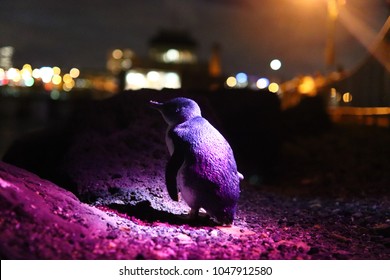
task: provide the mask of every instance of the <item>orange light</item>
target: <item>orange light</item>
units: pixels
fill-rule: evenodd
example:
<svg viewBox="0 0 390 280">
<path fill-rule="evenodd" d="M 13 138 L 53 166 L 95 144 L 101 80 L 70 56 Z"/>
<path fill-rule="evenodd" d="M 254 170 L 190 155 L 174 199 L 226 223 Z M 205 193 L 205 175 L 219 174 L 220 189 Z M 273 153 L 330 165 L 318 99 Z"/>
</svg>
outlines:
<svg viewBox="0 0 390 280">
<path fill-rule="evenodd" d="M 302 94 L 311 95 L 315 95 L 316 93 L 316 85 L 314 79 L 310 76 L 304 76 L 302 80 L 298 87 L 298 92 Z"/>
</svg>

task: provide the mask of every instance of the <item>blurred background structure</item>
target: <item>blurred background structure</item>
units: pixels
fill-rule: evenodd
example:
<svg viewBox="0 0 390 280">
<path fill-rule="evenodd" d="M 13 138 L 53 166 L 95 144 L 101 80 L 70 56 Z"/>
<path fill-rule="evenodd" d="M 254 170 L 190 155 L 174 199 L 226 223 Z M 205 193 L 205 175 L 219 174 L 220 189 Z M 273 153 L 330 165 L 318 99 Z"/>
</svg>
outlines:
<svg viewBox="0 0 390 280">
<path fill-rule="evenodd" d="M 275 93 L 279 96 L 282 110 L 296 106 L 305 97 L 321 96 L 326 102 L 328 111 L 334 121 L 354 122 L 389 127 L 390 101 L 390 36 L 389 1 L 304 0 L 260 1 L 181 1 L 175 0 L 165 1 L 157 8 L 152 1 L 132 3 L 97 1 L 92 10 L 78 1 L 72 0 L 64 4 L 46 0 L 39 6 L 17 0 L 4 2 L 0 11 L 0 105 L 0 156 L 12 140 L 22 132 L 35 129 L 66 116 L 79 99 L 106 99 L 124 90 L 153 89 L 175 89 L 209 91 L 222 90 L 227 91 L 244 89 L 259 94 Z"/>
</svg>

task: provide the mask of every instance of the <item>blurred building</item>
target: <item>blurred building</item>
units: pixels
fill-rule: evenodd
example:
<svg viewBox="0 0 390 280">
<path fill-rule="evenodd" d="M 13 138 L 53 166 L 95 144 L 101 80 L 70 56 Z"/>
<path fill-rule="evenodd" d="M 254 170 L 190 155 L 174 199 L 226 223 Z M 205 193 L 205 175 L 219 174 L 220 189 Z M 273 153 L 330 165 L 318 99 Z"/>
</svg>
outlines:
<svg viewBox="0 0 390 280">
<path fill-rule="evenodd" d="M 370 54 L 363 63 L 344 77 L 336 82 L 329 84 L 327 90 L 330 90 L 331 98 L 338 99 L 343 103 L 348 103 L 348 105 L 363 107 L 379 107 L 390 106 L 390 17 L 389 17 L 379 34 L 375 44 L 370 50 Z"/>
<path fill-rule="evenodd" d="M 180 30 L 160 30 L 155 36 L 150 39 L 148 46 L 148 56 L 143 58 L 139 57 L 129 49 L 115 49 L 110 52 L 107 62 L 107 69 L 113 74 L 118 76 L 120 81 L 120 88 L 127 90 L 135 90 L 143 88 L 159 89 L 166 88 L 191 88 L 208 89 L 211 87 L 223 86 L 223 82 L 220 77 L 222 72 L 220 60 L 220 48 L 215 46 L 212 47 L 209 61 L 200 61 L 197 54 L 198 45 L 188 32 Z"/>
<path fill-rule="evenodd" d="M 12 60 L 14 52 L 14 48 L 10 46 L 3 46 L 5 47 L 0 47 L 0 68 L 7 70 L 8 69 L 12 67 L 13 67 L 13 62 Z"/>
</svg>

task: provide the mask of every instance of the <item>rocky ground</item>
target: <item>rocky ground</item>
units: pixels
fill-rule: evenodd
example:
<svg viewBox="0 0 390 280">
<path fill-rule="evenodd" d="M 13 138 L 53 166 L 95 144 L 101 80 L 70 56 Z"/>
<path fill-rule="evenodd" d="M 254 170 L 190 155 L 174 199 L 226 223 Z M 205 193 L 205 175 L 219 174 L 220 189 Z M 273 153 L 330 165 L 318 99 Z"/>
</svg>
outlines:
<svg viewBox="0 0 390 280">
<path fill-rule="evenodd" d="M 163 173 L 167 155 L 162 136 L 166 127 L 160 116 L 147 110 L 142 104 L 155 95 L 140 97 L 120 96 L 93 107 L 83 107 L 84 111 L 92 111 L 62 126 L 26 137 L 15 144 L 0 163 L 0 258 L 5 259 L 390 259 L 390 203 L 389 199 L 390 133 L 387 129 L 336 125 L 318 130 L 308 129 L 295 133 L 293 122 L 283 122 L 283 113 L 274 117 L 280 121 L 280 134 L 273 130 L 273 136 L 278 148 L 271 169 L 264 168 L 264 162 L 252 167 L 253 158 L 236 156 L 246 178 L 243 182 L 237 217 L 232 227 L 218 227 L 205 214 L 197 221 L 189 220 L 186 215 L 188 209 L 185 204 L 171 202 L 165 191 Z M 213 110 L 213 100 L 201 97 L 198 101 L 210 120 L 230 137 L 232 131 L 225 123 L 229 118 L 219 114 L 224 110 Z M 239 142 L 231 137 L 236 153 L 240 153 Z M 57 145 L 48 145 L 47 139 L 54 141 Z"/>
</svg>

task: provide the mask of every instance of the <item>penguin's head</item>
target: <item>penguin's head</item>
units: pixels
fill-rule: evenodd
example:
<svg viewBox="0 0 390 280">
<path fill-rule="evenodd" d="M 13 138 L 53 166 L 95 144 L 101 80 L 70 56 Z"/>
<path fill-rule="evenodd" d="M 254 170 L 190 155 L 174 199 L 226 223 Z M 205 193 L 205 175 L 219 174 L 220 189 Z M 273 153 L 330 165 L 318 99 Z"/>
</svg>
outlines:
<svg viewBox="0 0 390 280">
<path fill-rule="evenodd" d="M 223 207 L 217 210 L 214 210 L 213 213 L 214 218 L 217 222 L 218 223 L 225 226 L 231 226 L 233 223 L 236 211 L 237 205 L 235 205 L 237 204 L 226 207 Z"/>
<path fill-rule="evenodd" d="M 151 107 L 158 110 L 162 115 L 164 119 L 170 126 L 182 123 L 195 117 L 201 116 L 201 112 L 200 108 L 196 102 L 191 99 L 186 98 L 182 97 L 177 97 L 179 98 L 174 98 L 166 102 L 162 103 L 154 101 L 150 101 Z"/>
</svg>

